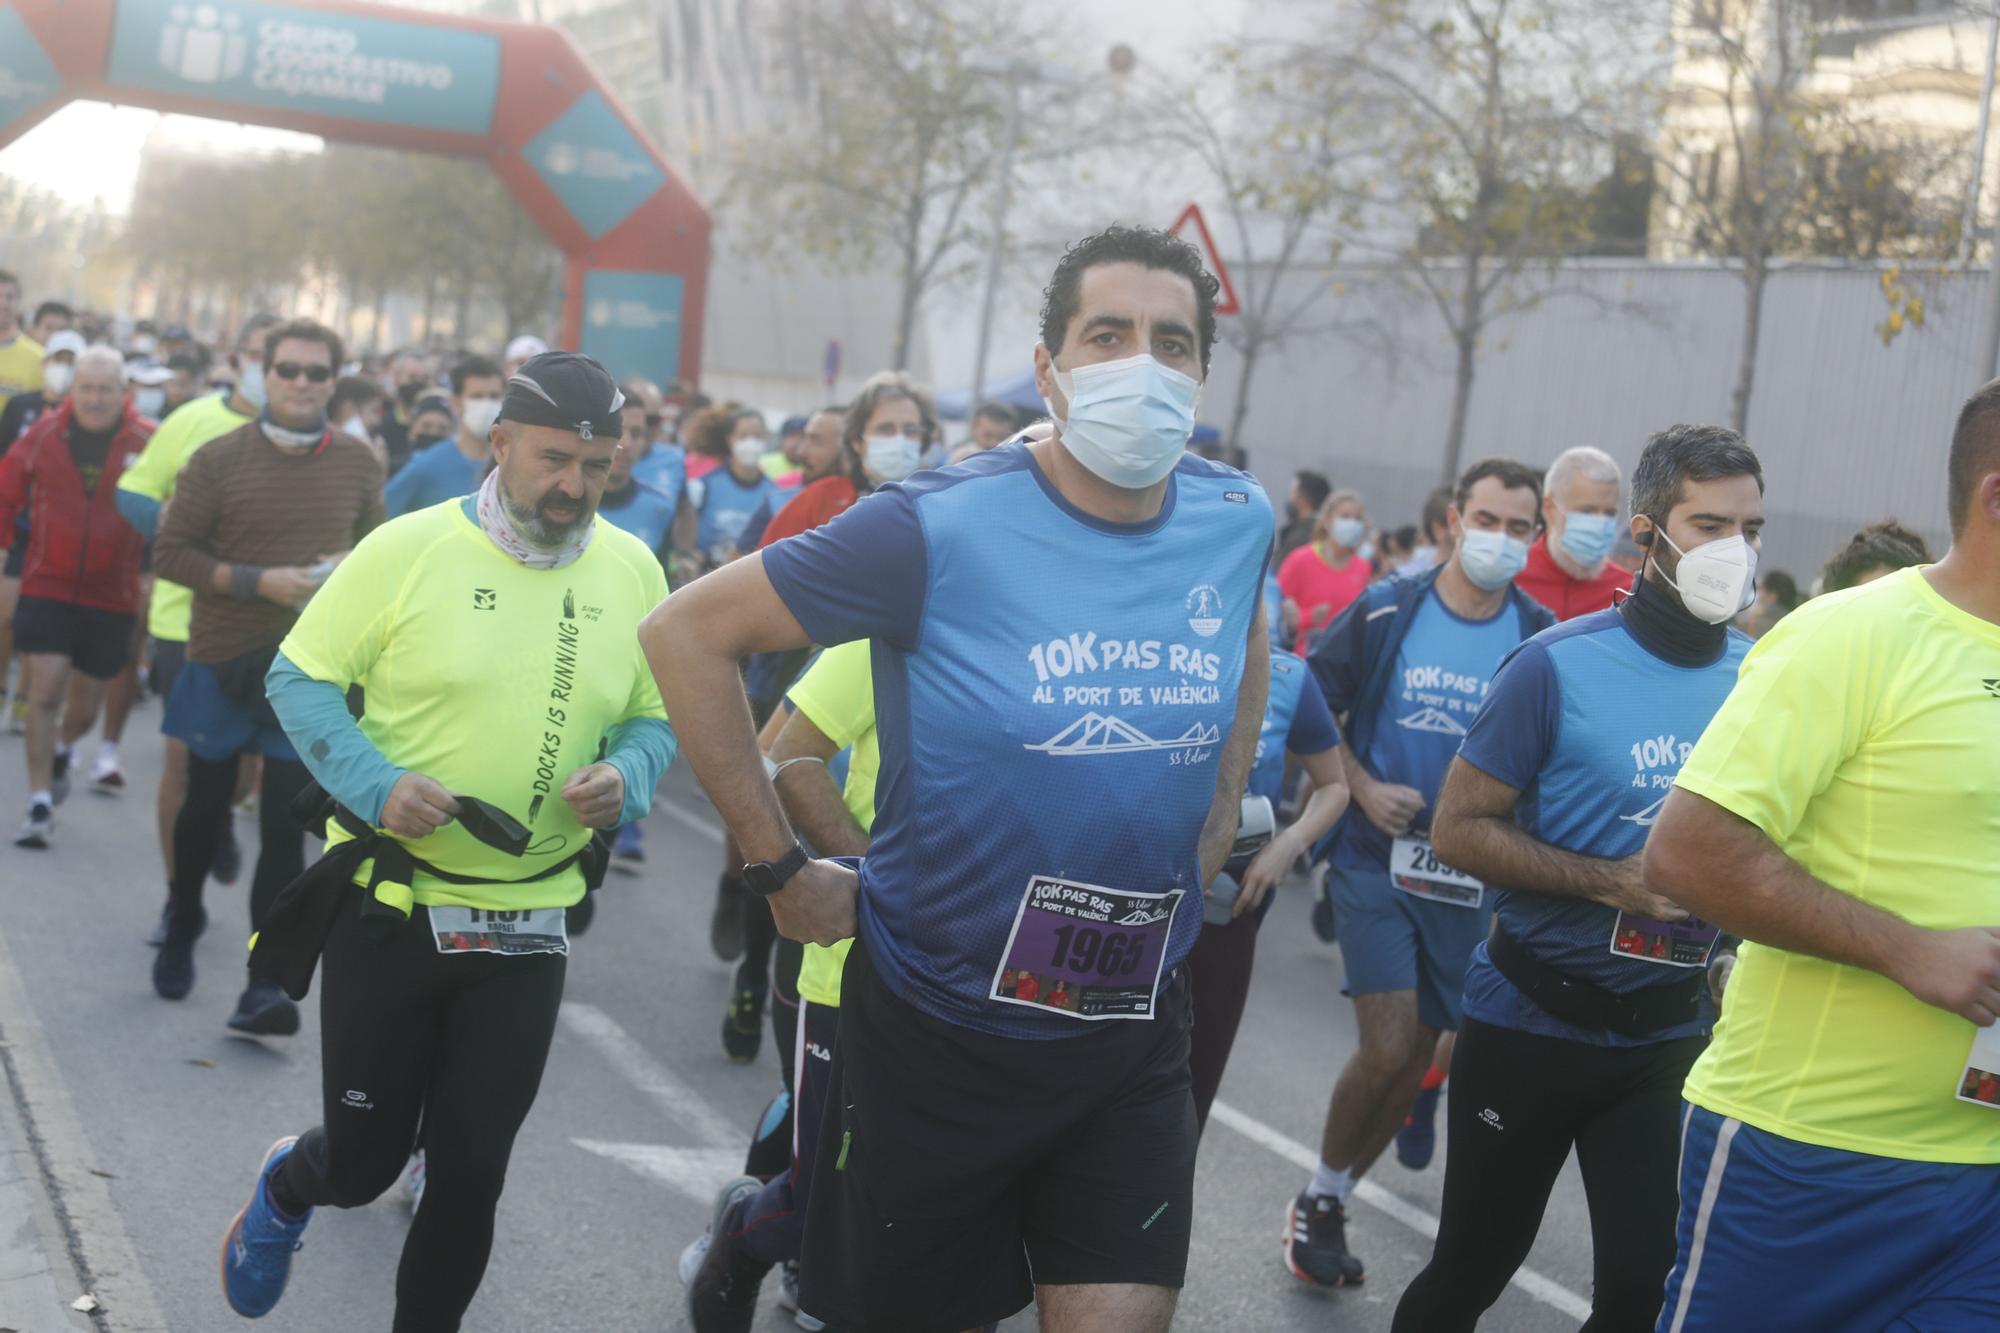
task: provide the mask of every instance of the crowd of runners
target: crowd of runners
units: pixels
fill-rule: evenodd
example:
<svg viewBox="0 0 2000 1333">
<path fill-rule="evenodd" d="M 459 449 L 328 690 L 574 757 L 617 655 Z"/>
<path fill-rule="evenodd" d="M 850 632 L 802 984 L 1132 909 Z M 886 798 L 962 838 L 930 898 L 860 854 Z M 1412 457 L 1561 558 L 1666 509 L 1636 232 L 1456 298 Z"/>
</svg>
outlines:
<svg viewBox="0 0 2000 1333">
<path fill-rule="evenodd" d="M 1752 442 L 1725 427 L 1679 424 L 1603 449 L 1479 459 L 1400 526 L 1318 471 L 1297 472 L 1283 498 L 1189 443 L 1216 339 L 1216 285 L 1193 248 L 1160 232 L 1113 227 L 1071 245 L 1049 278 L 1033 360 L 1042 413 L 987 403 L 948 429 L 923 385 L 884 371 L 848 399 L 790 418 L 631 377 L 525 334 L 498 350 L 360 357 L 314 320 L 260 313 L 223 342 L 38 301 L 0 271 L 0 682 L 30 792 L 11 861 L 60 877 L 71 787 L 125 788 L 118 747 L 137 698 L 158 697 L 167 754 L 155 801 L 163 894 L 133 898 L 161 1000 L 195 1002 L 205 884 L 249 877 L 248 961 L 227 1026 L 281 1040 L 317 985 L 324 1103 L 267 1152 L 221 1242 L 226 1303 L 253 1319 L 277 1306 L 317 1209 L 363 1206 L 405 1181 L 418 1201 L 395 1279 L 397 1333 L 456 1331 L 485 1273 L 510 1152 L 541 1085 L 571 953 L 607 872 L 654 876 L 639 829 L 665 770 L 685 761 L 727 825 L 708 943 L 736 972 L 713 1010 L 728 1057 L 753 1062 L 770 1030 L 781 1078 L 702 1234 L 670 1239 L 695 1330 L 747 1330 L 767 1279 L 804 1329 L 981 1330 L 1035 1303 L 1044 1329 L 1144 1333 L 1171 1325 L 1192 1235 L 1194 1161 L 1242 1021 L 1262 922 L 1281 886 L 1302 884 L 1360 1040 L 1331 1083 L 1317 1166 L 1291 1199 L 1272 1199 L 1273 1270 L 1325 1288 L 1365 1282 L 1345 1210 L 1382 1152 L 1425 1170 L 1446 1117 L 1441 1220 L 1429 1264 L 1394 1300 L 1397 1331 L 1471 1330 L 1524 1263 L 1558 1174 L 1574 1153 L 1590 1211 L 1593 1330 L 1973 1330 L 2000 1318 L 2000 744 L 2000 381 L 1968 398 L 1950 440 L 1907 441 L 1911 459 L 1942 459 L 1952 544 L 1941 557 L 1893 517 L 1865 526 L 1806 581 L 1760 567 L 1766 477 Z M 254 809 L 255 849 L 237 846 L 237 811 Z"/>
</svg>

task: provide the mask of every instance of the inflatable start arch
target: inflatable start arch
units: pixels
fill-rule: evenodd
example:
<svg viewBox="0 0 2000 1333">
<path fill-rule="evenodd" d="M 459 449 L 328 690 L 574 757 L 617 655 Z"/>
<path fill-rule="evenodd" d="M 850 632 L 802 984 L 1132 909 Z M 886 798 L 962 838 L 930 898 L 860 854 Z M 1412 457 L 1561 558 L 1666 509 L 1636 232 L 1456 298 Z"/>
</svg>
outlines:
<svg viewBox="0 0 2000 1333">
<path fill-rule="evenodd" d="M 697 383 L 711 224 L 706 209 L 602 84 L 564 33 L 551 26 L 446 15 L 340 0 L 0 0 L 0 148 L 73 99 L 90 99 L 295 130 L 330 139 L 485 159 L 567 258 L 561 343 L 599 358 L 613 373 Z"/>
</svg>

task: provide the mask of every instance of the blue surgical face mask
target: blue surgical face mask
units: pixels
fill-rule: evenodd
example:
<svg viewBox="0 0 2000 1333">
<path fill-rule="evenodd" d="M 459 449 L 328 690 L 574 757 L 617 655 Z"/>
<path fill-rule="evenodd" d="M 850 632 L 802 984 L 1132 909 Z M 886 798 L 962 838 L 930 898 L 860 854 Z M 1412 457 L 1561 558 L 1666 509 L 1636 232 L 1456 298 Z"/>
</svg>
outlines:
<svg viewBox="0 0 2000 1333">
<path fill-rule="evenodd" d="M 1457 557 L 1467 577 L 1477 586 L 1486 591 L 1497 591 L 1513 580 L 1525 567 L 1528 555 L 1527 543 L 1499 531 L 1467 530 L 1459 544 Z"/>
<path fill-rule="evenodd" d="M 1144 355 L 1053 372 L 1067 400 L 1068 418 L 1059 417 L 1048 403 L 1063 445 L 1088 470 L 1110 484 L 1127 489 L 1144 489 L 1163 480 L 1179 462 L 1191 435 L 1201 387 L 1197 381 Z"/>
<path fill-rule="evenodd" d="M 1358 551 L 1366 535 L 1367 529 L 1364 520 L 1351 517 L 1337 517 L 1332 520 L 1330 528 L 1333 541 L 1344 549 Z"/>
<path fill-rule="evenodd" d="M 266 396 L 263 368 L 260 363 L 247 360 L 240 370 L 236 391 L 247 403 L 260 410 L 266 405 Z"/>
<path fill-rule="evenodd" d="M 1614 516 L 1565 511 L 1564 527 L 1559 540 L 1563 552 L 1581 565 L 1596 566 L 1607 558 L 1616 542 L 1618 523 Z"/>
</svg>

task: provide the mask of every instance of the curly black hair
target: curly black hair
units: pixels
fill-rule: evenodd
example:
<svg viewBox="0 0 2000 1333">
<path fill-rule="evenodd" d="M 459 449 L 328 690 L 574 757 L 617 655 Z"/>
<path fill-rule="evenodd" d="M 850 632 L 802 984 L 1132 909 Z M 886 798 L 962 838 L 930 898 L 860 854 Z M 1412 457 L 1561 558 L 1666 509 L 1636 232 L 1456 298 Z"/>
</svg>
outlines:
<svg viewBox="0 0 2000 1333">
<path fill-rule="evenodd" d="M 1079 310 L 1081 276 L 1088 267 L 1125 261 L 1178 274 L 1192 282 L 1197 300 L 1200 361 L 1204 374 L 1208 371 L 1216 330 L 1215 308 L 1221 286 L 1217 278 L 1206 270 L 1199 252 L 1190 243 L 1157 229 L 1113 225 L 1076 243 L 1065 252 L 1045 290 L 1041 316 L 1042 343 L 1053 354 L 1061 350 L 1066 329 Z"/>
<path fill-rule="evenodd" d="M 1892 572 L 1915 565 L 1932 563 L 1933 557 L 1923 537 L 1893 518 L 1864 527 L 1826 563 L 1822 578 L 1822 591 L 1833 592 L 1856 586 L 1863 581 L 1863 576 L 1878 570 Z"/>
</svg>

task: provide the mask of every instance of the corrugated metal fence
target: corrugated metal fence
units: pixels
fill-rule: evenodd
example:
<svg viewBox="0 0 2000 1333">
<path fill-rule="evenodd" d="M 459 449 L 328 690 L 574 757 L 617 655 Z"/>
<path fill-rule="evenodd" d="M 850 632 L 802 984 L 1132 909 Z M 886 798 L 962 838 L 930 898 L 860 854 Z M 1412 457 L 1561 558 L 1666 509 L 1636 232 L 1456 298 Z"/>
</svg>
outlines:
<svg viewBox="0 0 2000 1333">
<path fill-rule="evenodd" d="M 1926 322 L 1884 346 L 1877 330 L 1889 312 L 1876 271 L 1793 266 L 1772 275 L 1747 436 L 1765 464 L 1767 482 L 1766 568 L 1786 568 L 1807 584 L 1829 553 L 1865 522 L 1894 515 L 1946 546 L 1945 463 L 1955 412 L 1973 387 L 1986 278 L 1984 272 L 1922 275 Z M 1503 452 L 1540 466 L 1574 443 L 1601 446 L 1630 470 L 1651 431 L 1682 421 L 1727 421 L 1743 312 L 1743 286 L 1733 271 L 1709 266 L 1599 263 L 1523 280 L 1551 293 L 1540 305 L 1491 325 L 1479 366 L 1464 457 Z M 1244 434 L 1252 467 L 1280 500 L 1293 470 L 1310 466 L 1363 493 L 1378 524 L 1412 522 L 1440 473 L 1453 374 L 1452 349 L 1437 311 L 1392 276 L 1365 270 L 1320 271 L 1287 280 L 1327 291 L 1316 313 L 1342 331 L 1300 337 L 1264 353 Z M 1241 372 L 1235 356 L 1225 347 L 1218 352 L 1202 417 L 1226 426 Z"/>
</svg>

